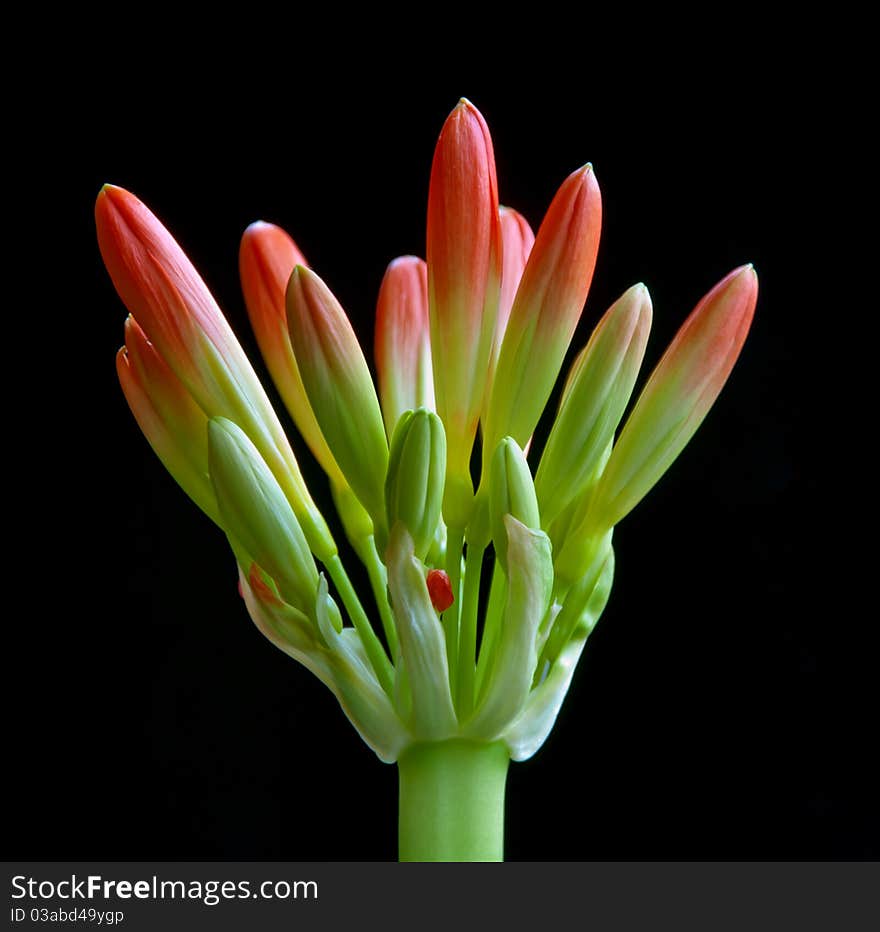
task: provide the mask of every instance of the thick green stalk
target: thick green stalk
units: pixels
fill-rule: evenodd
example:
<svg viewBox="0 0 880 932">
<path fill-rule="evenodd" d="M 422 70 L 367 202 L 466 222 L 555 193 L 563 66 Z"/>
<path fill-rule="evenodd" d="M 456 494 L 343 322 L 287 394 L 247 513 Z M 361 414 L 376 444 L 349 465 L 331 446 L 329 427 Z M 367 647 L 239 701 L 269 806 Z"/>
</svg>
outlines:
<svg viewBox="0 0 880 932">
<path fill-rule="evenodd" d="M 413 745 L 399 759 L 399 861 L 503 861 L 504 808 L 505 786 L 509 760 L 508 750 L 503 743 L 482 744 L 456 739 L 450 741 Z"/>
</svg>

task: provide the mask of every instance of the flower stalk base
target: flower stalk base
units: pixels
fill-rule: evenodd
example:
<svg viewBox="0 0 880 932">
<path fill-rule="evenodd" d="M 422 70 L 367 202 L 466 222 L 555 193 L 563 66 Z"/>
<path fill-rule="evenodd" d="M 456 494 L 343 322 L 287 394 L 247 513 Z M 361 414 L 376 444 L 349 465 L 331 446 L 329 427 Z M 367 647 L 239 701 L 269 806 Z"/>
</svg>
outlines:
<svg viewBox="0 0 880 932">
<path fill-rule="evenodd" d="M 409 748 L 399 759 L 399 861 L 470 862 L 503 861 L 505 786 L 510 754 L 503 743 L 480 744 L 463 740 L 418 744 Z"/>
</svg>

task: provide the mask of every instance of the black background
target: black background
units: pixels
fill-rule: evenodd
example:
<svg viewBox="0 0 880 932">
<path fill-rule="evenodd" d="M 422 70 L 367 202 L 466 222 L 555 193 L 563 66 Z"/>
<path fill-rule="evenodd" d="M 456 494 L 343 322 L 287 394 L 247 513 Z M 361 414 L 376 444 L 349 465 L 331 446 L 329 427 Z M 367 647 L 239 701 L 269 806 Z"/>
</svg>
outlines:
<svg viewBox="0 0 880 932">
<path fill-rule="evenodd" d="M 397 254 L 424 253 L 424 220 L 432 150 L 444 118 L 463 93 L 481 109 L 494 135 L 501 201 L 521 210 L 536 229 L 555 190 L 570 171 L 592 160 L 604 198 L 604 229 L 593 287 L 573 348 L 581 347 L 602 311 L 631 283 L 644 280 L 654 297 L 655 319 L 646 366 L 655 362 L 696 300 L 733 266 L 754 261 L 762 287 L 754 326 L 727 388 L 695 438 L 658 487 L 616 532 L 617 578 L 608 608 L 588 646 L 556 727 L 534 760 L 512 766 L 508 786 L 509 859 L 702 858 L 859 858 L 880 856 L 877 773 L 869 748 L 877 706 L 872 683 L 877 614 L 847 603 L 845 540 L 832 525 L 826 456 L 840 444 L 830 422 L 833 353 L 825 342 L 832 291 L 833 188 L 819 154 L 843 145 L 846 116 L 822 55 L 792 51 L 816 36 L 767 37 L 760 23 L 723 19 L 675 44 L 561 20 L 571 48 L 522 32 L 516 45 L 478 43 L 452 30 L 444 59 L 410 41 L 371 47 L 357 60 L 335 46 L 333 34 L 301 32 L 272 45 L 272 22 L 253 45 L 197 48 L 171 30 L 152 45 L 133 43 L 130 32 L 99 27 L 84 58 L 36 59 L 52 89 L 12 101 L 16 148 L 26 163 L 8 187 L 18 245 L 8 274 L 25 279 L 6 352 L 28 362 L 16 377 L 15 441 L 6 446 L 15 481 L 7 491 L 10 522 L 6 766 L 11 785 L 3 854 L 17 858 L 394 859 L 397 775 L 362 744 L 325 688 L 258 635 L 236 593 L 235 565 L 222 536 L 181 493 L 142 439 L 118 388 L 113 364 L 125 313 L 100 263 L 92 216 L 94 197 L 105 180 L 131 189 L 161 217 L 199 267 L 262 375 L 237 281 L 237 247 L 243 227 L 258 217 L 283 224 L 346 307 L 371 358 L 373 304 L 385 265 Z M 319 473 L 297 443 L 315 498 L 328 501 Z"/>
</svg>

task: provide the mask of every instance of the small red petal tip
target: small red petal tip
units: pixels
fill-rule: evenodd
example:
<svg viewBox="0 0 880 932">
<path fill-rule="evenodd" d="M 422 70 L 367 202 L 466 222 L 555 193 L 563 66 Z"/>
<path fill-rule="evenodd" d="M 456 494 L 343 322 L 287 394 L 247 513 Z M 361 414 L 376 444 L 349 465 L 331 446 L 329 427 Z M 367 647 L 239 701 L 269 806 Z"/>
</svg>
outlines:
<svg viewBox="0 0 880 932">
<path fill-rule="evenodd" d="M 454 598 L 448 574 L 442 570 L 433 569 L 429 571 L 426 582 L 432 604 L 438 613 L 442 613 L 453 604 Z"/>
</svg>

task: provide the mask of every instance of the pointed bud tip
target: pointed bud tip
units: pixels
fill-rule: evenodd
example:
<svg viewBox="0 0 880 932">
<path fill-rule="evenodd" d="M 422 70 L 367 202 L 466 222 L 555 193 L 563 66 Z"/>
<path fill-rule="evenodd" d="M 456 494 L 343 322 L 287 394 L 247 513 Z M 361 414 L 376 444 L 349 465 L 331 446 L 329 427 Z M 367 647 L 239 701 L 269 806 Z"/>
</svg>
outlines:
<svg viewBox="0 0 880 932">
<path fill-rule="evenodd" d="M 147 210 L 138 197 L 126 189 L 106 182 L 101 188 L 95 202 L 95 215 L 100 244 L 102 234 L 108 234 L 112 230 L 128 227 L 140 216 L 142 212 Z"/>
<path fill-rule="evenodd" d="M 481 123 L 485 122 L 481 112 L 468 98 L 462 97 L 459 101 L 455 108 L 451 111 L 449 119 L 459 116 L 463 116 L 475 118 Z"/>
<path fill-rule="evenodd" d="M 256 563 L 252 561 L 248 575 L 248 581 L 249 587 L 258 600 L 269 605 L 280 606 L 284 605 L 284 601 L 276 595 L 265 581 Z M 239 593 L 244 597 L 241 584 L 241 580 L 239 578 Z"/>
<path fill-rule="evenodd" d="M 309 269 L 299 263 L 294 266 L 287 283 L 287 288 L 288 298 L 293 287 L 301 287 L 304 280 L 308 280 L 308 275 Z"/>
<path fill-rule="evenodd" d="M 137 201 L 137 198 L 124 188 L 106 182 L 100 189 L 97 200 L 98 205 L 105 203 L 114 206 L 121 206 L 127 201 Z"/>
<path fill-rule="evenodd" d="M 423 261 L 419 257 L 412 255 L 405 255 L 394 258 L 388 265 L 388 270 L 392 270 L 402 266 L 407 266 L 420 263 Z"/>
<path fill-rule="evenodd" d="M 572 194 L 585 188 L 592 190 L 598 194 L 598 183 L 592 162 L 588 162 L 576 169 L 568 176 L 563 186 Z"/>
<path fill-rule="evenodd" d="M 219 415 L 208 418 L 207 428 L 209 440 L 217 440 L 225 436 L 231 434 L 229 428 L 237 429 L 237 425 L 228 419 Z"/>
<path fill-rule="evenodd" d="M 757 273 L 753 264 L 749 262 L 738 267 L 733 270 L 719 282 L 717 288 L 721 288 L 728 287 L 736 283 L 746 287 L 757 288 Z"/>
<path fill-rule="evenodd" d="M 274 228 L 275 225 L 262 220 L 256 220 L 247 226 L 244 232 L 244 236 L 253 235 L 267 228 Z"/>
</svg>

